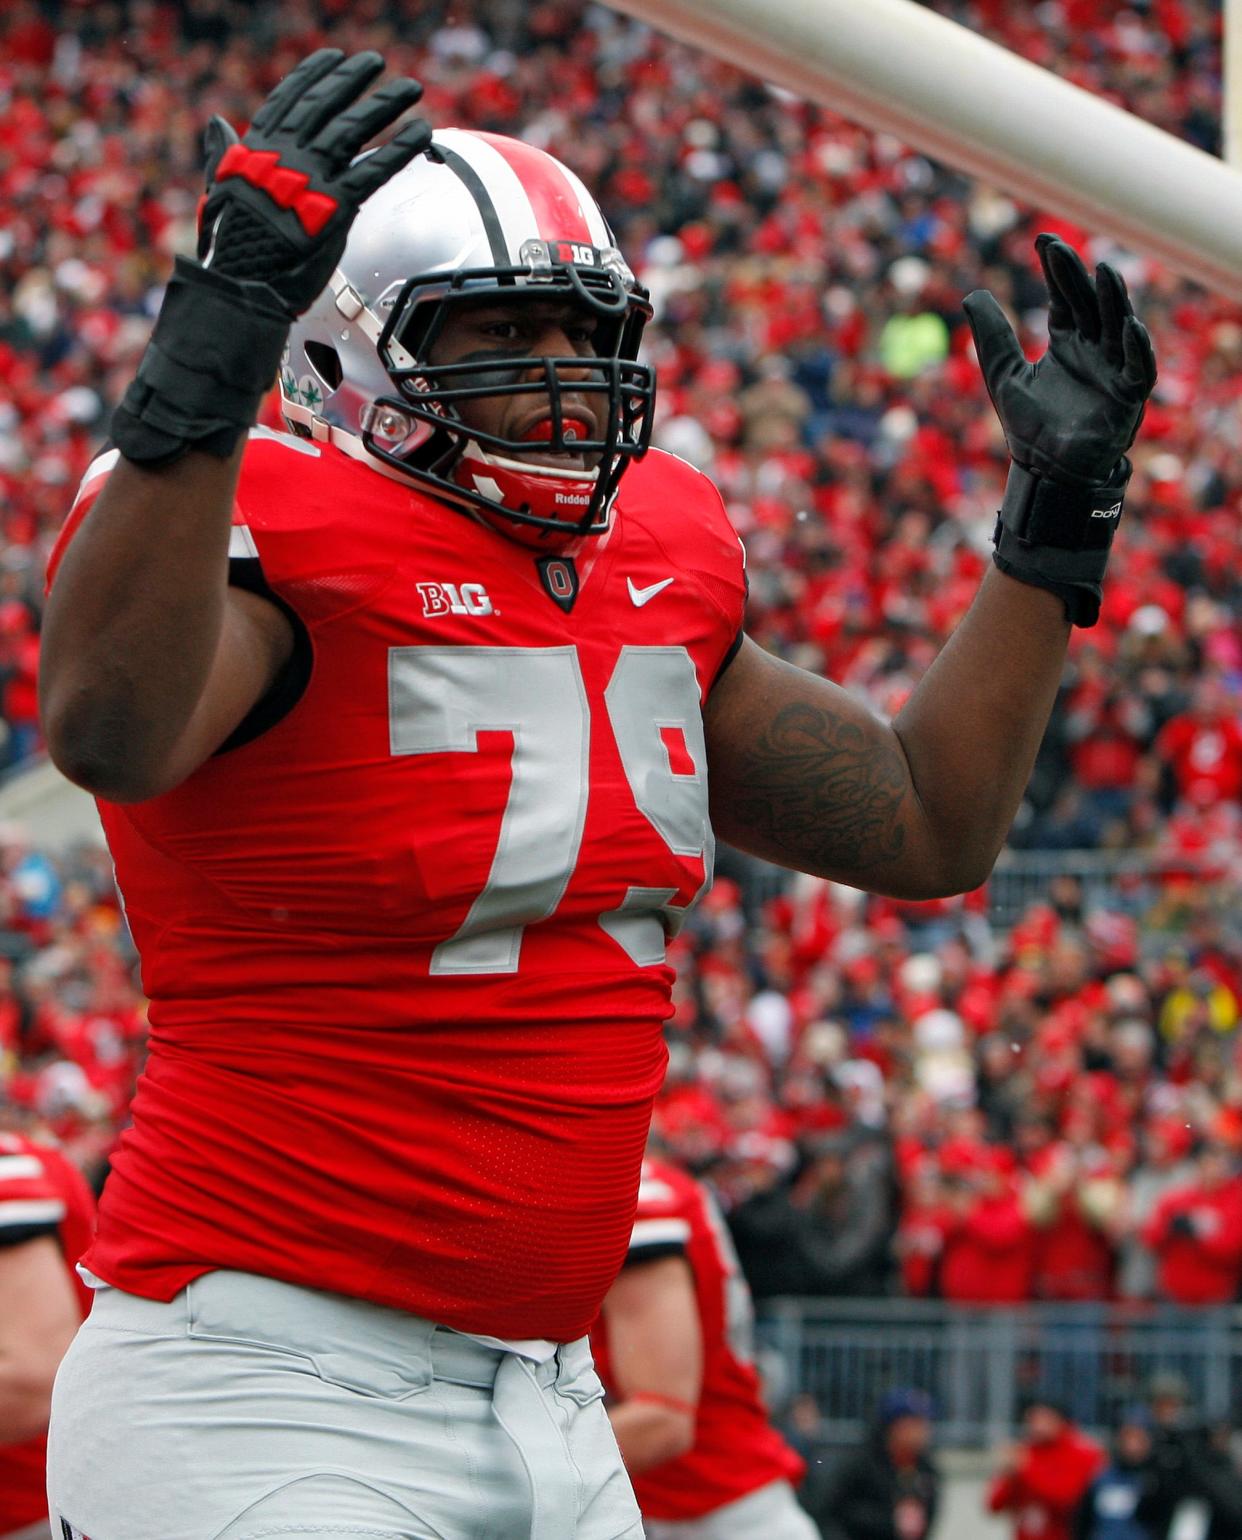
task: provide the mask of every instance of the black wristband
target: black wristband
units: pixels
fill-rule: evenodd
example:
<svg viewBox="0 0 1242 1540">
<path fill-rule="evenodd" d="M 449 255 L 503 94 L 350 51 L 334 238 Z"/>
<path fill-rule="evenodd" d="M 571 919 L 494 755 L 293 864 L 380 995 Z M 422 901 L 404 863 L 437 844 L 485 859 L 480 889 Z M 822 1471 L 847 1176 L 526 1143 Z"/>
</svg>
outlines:
<svg viewBox="0 0 1242 1540">
<path fill-rule="evenodd" d="M 1098 617 L 1109 550 L 1120 519 L 1131 467 L 1124 456 L 1103 486 L 1073 486 L 1058 482 L 1014 462 L 1011 467 L 993 538 L 996 567 L 1017 580 L 1049 590 L 1062 599 L 1069 622 L 1082 627 L 1094 626 Z"/>
<path fill-rule="evenodd" d="M 266 284 L 228 278 L 183 257 L 178 256 L 152 336 L 138 371 L 112 418 L 111 439 L 126 459 L 155 468 L 170 464 L 193 446 L 226 459 L 257 417 L 262 398 L 276 377 L 292 319 Z"/>
</svg>

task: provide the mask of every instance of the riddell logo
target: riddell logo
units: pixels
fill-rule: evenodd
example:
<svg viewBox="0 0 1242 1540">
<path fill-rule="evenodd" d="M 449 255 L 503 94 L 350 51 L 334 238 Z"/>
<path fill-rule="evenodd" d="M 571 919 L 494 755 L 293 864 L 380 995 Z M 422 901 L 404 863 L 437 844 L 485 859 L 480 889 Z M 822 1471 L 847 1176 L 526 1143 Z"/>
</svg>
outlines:
<svg viewBox="0 0 1242 1540">
<path fill-rule="evenodd" d="M 451 614 L 458 615 L 485 616 L 493 613 L 493 605 L 483 585 L 478 583 L 464 583 L 459 585 L 436 582 L 421 582 L 416 585 L 423 602 L 423 617 L 433 617 Z"/>
<path fill-rule="evenodd" d="M 559 504 L 570 504 L 576 506 L 585 506 L 590 500 L 588 494 L 575 494 L 560 492 L 555 492 L 554 501 Z"/>
</svg>

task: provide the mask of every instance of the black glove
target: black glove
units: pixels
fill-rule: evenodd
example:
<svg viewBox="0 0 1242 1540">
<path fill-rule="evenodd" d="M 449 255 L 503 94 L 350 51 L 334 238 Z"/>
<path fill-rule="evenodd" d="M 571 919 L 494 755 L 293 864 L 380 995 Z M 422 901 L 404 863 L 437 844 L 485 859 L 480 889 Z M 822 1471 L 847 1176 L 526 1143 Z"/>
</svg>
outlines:
<svg viewBox="0 0 1242 1540">
<path fill-rule="evenodd" d="M 1072 623 L 1091 627 L 1098 617 L 1103 577 L 1131 469 L 1124 453 L 1134 441 L 1157 372 L 1148 332 L 1133 313 L 1122 277 L 1109 264 L 1098 265 L 1094 283 L 1074 250 L 1057 237 L 1043 233 L 1035 240 L 1050 295 L 1049 349 L 1034 366 L 1027 361 L 1000 306 L 987 291 L 975 291 L 963 300 L 986 384 L 1014 460 L 994 536 L 996 565 L 1011 576 L 1058 594 Z"/>
<path fill-rule="evenodd" d="M 368 51 L 346 59 L 339 50 L 321 49 L 307 58 L 274 89 L 241 139 L 222 118 L 215 117 L 207 129 L 207 190 L 200 223 L 199 262 L 178 257 L 147 352 L 112 422 L 112 440 L 127 459 L 153 466 L 169 464 L 193 445 L 225 459 L 254 421 L 262 398 L 277 373 L 290 322 L 314 303 L 340 259 L 351 224 L 362 202 L 431 142 L 431 127 L 421 118 L 408 123 L 383 147 L 352 163 L 366 143 L 420 98 L 422 86 L 409 79 L 392 80 L 368 97 L 358 99 L 384 67 L 380 54 Z"/>
</svg>

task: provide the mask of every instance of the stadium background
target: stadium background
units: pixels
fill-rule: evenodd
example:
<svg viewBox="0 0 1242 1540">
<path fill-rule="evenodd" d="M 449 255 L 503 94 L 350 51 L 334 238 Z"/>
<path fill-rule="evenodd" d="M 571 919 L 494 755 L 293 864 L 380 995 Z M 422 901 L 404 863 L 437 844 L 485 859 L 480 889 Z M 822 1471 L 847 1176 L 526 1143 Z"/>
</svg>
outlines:
<svg viewBox="0 0 1242 1540">
<path fill-rule="evenodd" d="M 1230 1416 L 1242 1399 L 1242 1108 L 1242 567 L 1242 314 L 1159 266 L 669 41 L 603 7 L 562 0 L 434 3 L 12 0 L 0 12 L 0 745 L 9 807 L 40 752 L 34 689 L 42 567 L 51 541 L 147 336 L 173 252 L 191 246 L 203 122 L 214 111 L 240 123 L 275 80 L 314 45 L 381 48 L 392 70 L 420 77 L 432 121 L 517 134 L 558 153 L 593 187 L 657 306 L 647 351 L 661 379 L 657 441 L 715 476 L 749 551 L 752 635 L 893 713 L 966 607 L 983 569 L 1005 469 L 1004 445 L 980 382 L 959 300 L 981 285 L 1005 300 L 1037 352 L 1045 313 L 1032 236 L 1050 228 L 1122 269 L 1161 364 L 1098 628 L 1075 634 L 1063 691 L 1002 868 L 986 889 L 957 901 L 896 905 L 721 853 L 719 882 L 673 950 L 679 976 L 659 1131 L 677 1155 L 718 1189 L 760 1302 L 792 1293 L 808 1304 L 765 1309 L 769 1367 L 804 1439 L 855 1437 L 880 1389 L 912 1379 L 937 1392 L 950 1441 L 985 1448 L 1006 1430 L 1022 1389 L 1075 1387 L 1077 1412 L 1101 1432 L 1155 1369 L 1182 1372 L 1204 1414 Z M 46 1129 L 99 1181 L 142 1057 L 143 1007 L 105 853 L 63 841 L 38 815 L 0 826 L 0 1125 Z M 1211 152 L 1219 151 L 1221 16 L 1209 0 L 937 1 L 935 8 Z M 1152 1217 L 1170 1189 L 1219 1211 L 1231 1244 L 1197 1258 Z"/>
</svg>

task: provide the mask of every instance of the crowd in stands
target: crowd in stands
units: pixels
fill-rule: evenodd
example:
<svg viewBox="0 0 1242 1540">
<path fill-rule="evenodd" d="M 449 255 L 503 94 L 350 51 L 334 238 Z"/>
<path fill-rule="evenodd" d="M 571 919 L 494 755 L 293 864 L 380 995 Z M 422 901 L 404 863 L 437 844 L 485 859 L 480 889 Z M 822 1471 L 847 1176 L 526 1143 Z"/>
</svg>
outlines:
<svg viewBox="0 0 1242 1540">
<path fill-rule="evenodd" d="M 18 765 L 39 747 L 34 686 L 42 571 L 49 547 L 142 349 L 174 251 L 192 246 L 204 121 L 215 111 L 241 123 L 271 85 L 313 46 L 380 47 L 393 70 L 419 76 L 432 121 L 518 134 L 563 156 L 595 190 L 657 307 L 647 349 L 661 380 L 657 441 L 715 477 L 748 548 L 753 636 L 893 713 L 967 607 L 985 566 L 1007 455 L 979 378 L 960 299 L 982 285 L 1004 300 L 1033 353 L 1042 347 L 1046 303 L 1031 242 L 1049 228 L 1124 271 L 1161 363 L 1097 628 L 1075 633 L 1070 668 L 1012 843 L 1031 851 L 1132 852 L 1153 868 L 1107 898 L 1068 875 L 1002 928 L 986 892 L 928 906 L 882 902 L 809 878 L 786 881 L 725 851 L 721 878 L 673 949 L 679 973 L 659 1136 L 720 1190 L 757 1293 L 892 1291 L 975 1302 L 1159 1297 L 1199 1305 L 1235 1299 L 1242 1290 L 1242 729 L 1242 519 L 1242 314 L 1142 256 L 954 173 L 886 135 L 874 135 L 580 0 L 465 0 L 414 7 L 381 0 L 45 0 L 13 0 L 0 15 L 0 765 Z M 89 850 L 55 860 L 0 830 L 0 1118 L 48 1127 L 97 1175 L 116 1136 L 143 1049 L 143 1003 L 105 857 Z M 936 1 L 939 9 L 1211 152 L 1218 148 L 1220 13 L 1210 0 Z"/>
<path fill-rule="evenodd" d="M 1061 1402 L 1036 1394 L 1025 1402 L 1018 1441 L 1000 1451 L 996 1469 L 983 1498 L 990 1513 L 1008 1518 L 1014 1540 L 1171 1540 L 1192 1533 L 1204 1540 L 1230 1540 L 1242 1531 L 1242 1468 L 1231 1450 L 1229 1424 L 1198 1418 L 1185 1380 L 1166 1371 L 1148 1379 L 1145 1398 L 1123 1407 L 1112 1427 L 1108 1448 L 1078 1427 Z M 863 1444 L 841 1452 L 816 1441 L 813 1430 L 799 1442 L 810 1472 L 799 1497 L 826 1540 L 924 1540 L 950 1532 L 943 1477 L 931 1448 L 936 1414 L 935 1399 L 920 1390 L 896 1387 L 881 1397 L 870 1433 Z"/>
</svg>

